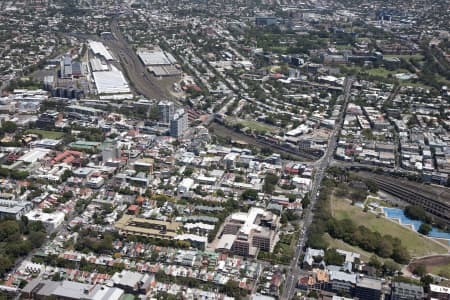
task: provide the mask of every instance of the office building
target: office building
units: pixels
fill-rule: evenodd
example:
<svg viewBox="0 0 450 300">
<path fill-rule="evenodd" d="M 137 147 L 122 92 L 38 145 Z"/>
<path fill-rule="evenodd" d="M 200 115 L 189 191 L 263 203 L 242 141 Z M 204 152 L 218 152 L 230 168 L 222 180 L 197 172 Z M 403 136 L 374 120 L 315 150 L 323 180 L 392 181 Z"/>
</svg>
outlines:
<svg viewBox="0 0 450 300">
<path fill-rule="evenodd" d="M 158 103 L 158 109 L 160 116 L 160 118 L 161 122 L 169 124 L 171 120 L 172 120 L 175 113 L 175 107 L 173 102 L 169 101 L 162 101 Z"/>
<path fill-rule="evenodd" d="M 72 76 L 77 78 L 81 76 L 82 76 L 82 66 L 80 62 L 74 62 L 72 65 Z"/>
<path fill-rule="evenodd" d="M 112 144 L 108 147 L 105 147 L 102 151 L 102 160 L 104 164 L 108 163 L 109 162 L 117 161 L 121 159 L 121 150 L 118 145 Z"/>
<path fill-rule="evenodd" d="M 66 54 L 61 58 L 60 67 L 60 77 L 63 78 L 71 78 L 72 76 L 72 60 L 70 56 Z"/>
<path fill-rule="evenodd" d="M 174 137 L 180 137 L 184 135 L 188 128 L 188 115 L 183 109 L 179 109 L 175 114 L 170 122 L 170 135 Z"/>
</svg>

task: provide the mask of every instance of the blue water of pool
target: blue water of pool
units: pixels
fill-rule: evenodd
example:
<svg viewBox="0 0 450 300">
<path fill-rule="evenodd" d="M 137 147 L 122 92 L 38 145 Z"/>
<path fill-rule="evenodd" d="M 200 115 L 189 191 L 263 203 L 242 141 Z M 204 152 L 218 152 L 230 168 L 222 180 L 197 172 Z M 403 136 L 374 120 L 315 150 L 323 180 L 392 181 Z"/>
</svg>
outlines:
<svg viewBox="0 0 450 300">
<path fill-rule="evenodd" d="M 411 225 L 414 230 L 417 231 L 422 223 L 421 221 L 413 220 L 406 217 L 403 210 L 398 208 L 383 208 L 383 210 L 385 214 L 388 218 L 401 220 L 400 221 L 400 223 L 404 225 Z M 449 241 L 449 246 L 450 244 L 450 233 L 441 231 L 436 228 L 434 226 L 428 235 L 430 237 L 448 239 Z"/>
</svg>

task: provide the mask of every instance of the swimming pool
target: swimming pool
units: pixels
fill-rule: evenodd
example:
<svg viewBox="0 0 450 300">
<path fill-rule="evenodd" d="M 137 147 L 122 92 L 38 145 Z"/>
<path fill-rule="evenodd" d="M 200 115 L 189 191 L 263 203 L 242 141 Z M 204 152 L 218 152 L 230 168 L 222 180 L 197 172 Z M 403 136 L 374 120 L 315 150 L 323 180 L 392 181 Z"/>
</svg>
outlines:
<svg viewBox="0 0 450 300">
<path fill-rule="evenodd" d="M 396 219 L 400 220 L 400 223 L 404 225 L 409 225 L 416 231 L 417 231 L 422 223 L 421 221 L 409 219 L 410 218 L 406 217 L 403 210 L 398 208 L 383 208 L 383 211 L 388 218 L 392 219 Z M 428 235 L 430 237 L 448 239 L 450 245 L 450 233 L 444 232 L 435 227 L 434 226 Z"/>
</svg>

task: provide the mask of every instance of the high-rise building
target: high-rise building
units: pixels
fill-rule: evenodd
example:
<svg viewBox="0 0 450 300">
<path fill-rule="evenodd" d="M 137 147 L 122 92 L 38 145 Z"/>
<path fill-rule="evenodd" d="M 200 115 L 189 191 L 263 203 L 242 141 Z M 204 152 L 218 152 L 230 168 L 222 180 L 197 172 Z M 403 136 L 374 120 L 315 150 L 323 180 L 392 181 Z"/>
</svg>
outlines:
<svg viewBox="0 0 450 300">
<path fill-rule="evenodd" d="M 70 56 L 66 54 L 62 57 L 61 62 L 60 64 L 61 68 L 60 72 L 61 78 L 71 78 L 72 76 L 72 60 Z"/>
<path fill-rule="evenodd" d="M 112 161 L 116 161 L 120 159 L 121 157 L 121 151 L 117 144 L 111 144 L 110 146 L 103 149 L 102 152 L 102 157 L 103 163 L 106 163 Z"/>
<path fill-rule="evenodd" d="M 170 135 L 174 137 L 179 137 L 183 135 L 186 131 L 188 128 L 188 114 L 183 110 L 185 109 L 180 109 L 174 114 L 173 118 L 170 122 Z"/>
<path fill-rule="evenodd" d="M 166 123 L 170 123 L 173 118 L 175 111 L 175 107 L 173 102 L 169 101 L 162 101 L 158 103 L 158 108 L 161 122 Z"/>
</svg>

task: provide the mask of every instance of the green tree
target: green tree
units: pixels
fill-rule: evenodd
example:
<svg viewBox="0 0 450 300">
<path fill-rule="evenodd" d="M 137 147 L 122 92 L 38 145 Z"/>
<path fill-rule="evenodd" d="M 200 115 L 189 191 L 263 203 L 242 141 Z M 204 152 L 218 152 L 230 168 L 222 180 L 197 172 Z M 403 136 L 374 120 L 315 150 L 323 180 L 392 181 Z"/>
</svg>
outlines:
<svg viewBox="0 0 450 300">
<path fill-rule="evenodd" d="M 407 217 L 414 220 L 421 220 L 425 222 L 429 222 L 429 218 L 427 214 L 423 208 L 419 206 L 412 205 L 408 205 L 405 209 L 404 212 Z"/>
<path fill-rule="evenodd" d="M 429 287 L 429 285 L 434 283 L 434 280 L 432 276 L 428 274 L 423 276 L 422 276 L 420 281 L 421 281 L 422 284 L 427 291 Z"/>
<path fill-rule="evenodd" d="M 302 208 L 305 209 L 309 206 L 310 202 L 310 199 L 308 194 L 306 194 L 302 200 Z"/>
<path fill-rule="evenodd" d="M 400 269 L 401 269 L 399 265 L 393 261 L 389 259 L 387 261 L 386 259 L 382 267 L 383 273 L 383 275 L 388 276 L 392 276 L 396 274 L 396 272 L 400 271 Z"/>
<path fill-rule="evenodd" d="M 13 265 L 13 262 L 8 256 L 2 255 L 0 257 L 0 276 L 3 276 L 9 270 L 10 270 Z"/>
<path fill-rule="evenodd" d="M 379 241 L 379 242 L 376 249 L 376 253 L 381 257 L 386 258 L 391 257 L 392 254 L 394 249 L 392 244 L 389 240 L 383 239 Z"/>
<path fill-rule="evenodd" d="M 46 236 L 46 234 L 45 232 L 37 231 L 39 232 L 33 231 L 28 235 L 28 239 L 31 243 L 33 248 L 37 248 L 41 246 L 45 240 Z"/>
<path fill-rule="evenodd" d="M 17 129 L 17 124 L 11 121 L 4 121 L 1 125 L 2 128 L 5 132 L 10 133 L 14 133 Z"/>
<path fill-rule="evenodd" d="M 392 257 L 394 260 L 395 261 L 399 263 L 404 264 L 408 263 L 410 259 L 410 256 L 407 250 L 404 246 L 398 245 L 394 248 L 394 249 Z"/>
<path fill-rule="evenodd" d="M 374 255 L 370 258 L 368 265 L 373 267 L 377 269 L 380 269 L 382 265 L 382 264 L 378 258 Z"/>
<path fill-rule="evenodd" d="M 339 266 L 343 265 L 345 261 L 345 257 L 342 254 L 338 253 L 336 249 L 332 248 L 329 249 L 325 251 L 325 256 L 324 258 L 327 265 L 335 265 Z"/>
<path fill-rule="evenodd" d="M 418 276 L 421 277 L 422 277 L 427 273 L 426 271 L 426 267 L 424 265 L 420 264 L 421 265 L 417 265 L 413 270 L 413 273 Z"/>
<path fill-rule="evenodd" d="M 241 194 L 241 198 L 244 200 L 257 201 L 259 199 L 257 191 L 252 189 L 247 189 Z"/>
<path fill-rule="evenodd" d="M 420 233 L 424 235 L 428 235 L 431 230 L 432 230 L 432 226 L 426 223 L 422 223 L 419 228 L 418 231 Z"/>
<path fill-rule="evenodd" d="M 4 241 L 7 238 L 16 234 L 20 233 L 20 228 L 18 222 L 12 220 L 8 220 L 0 223 L 0 241 Z"/>
<path fill-rule="evenodd" d="M 269 174 L 266 175 L 264 182 L 263 191 L 268 194 L 272 194 L 279 179 L 277 175 L 269 173 Z"/>
</svg>

